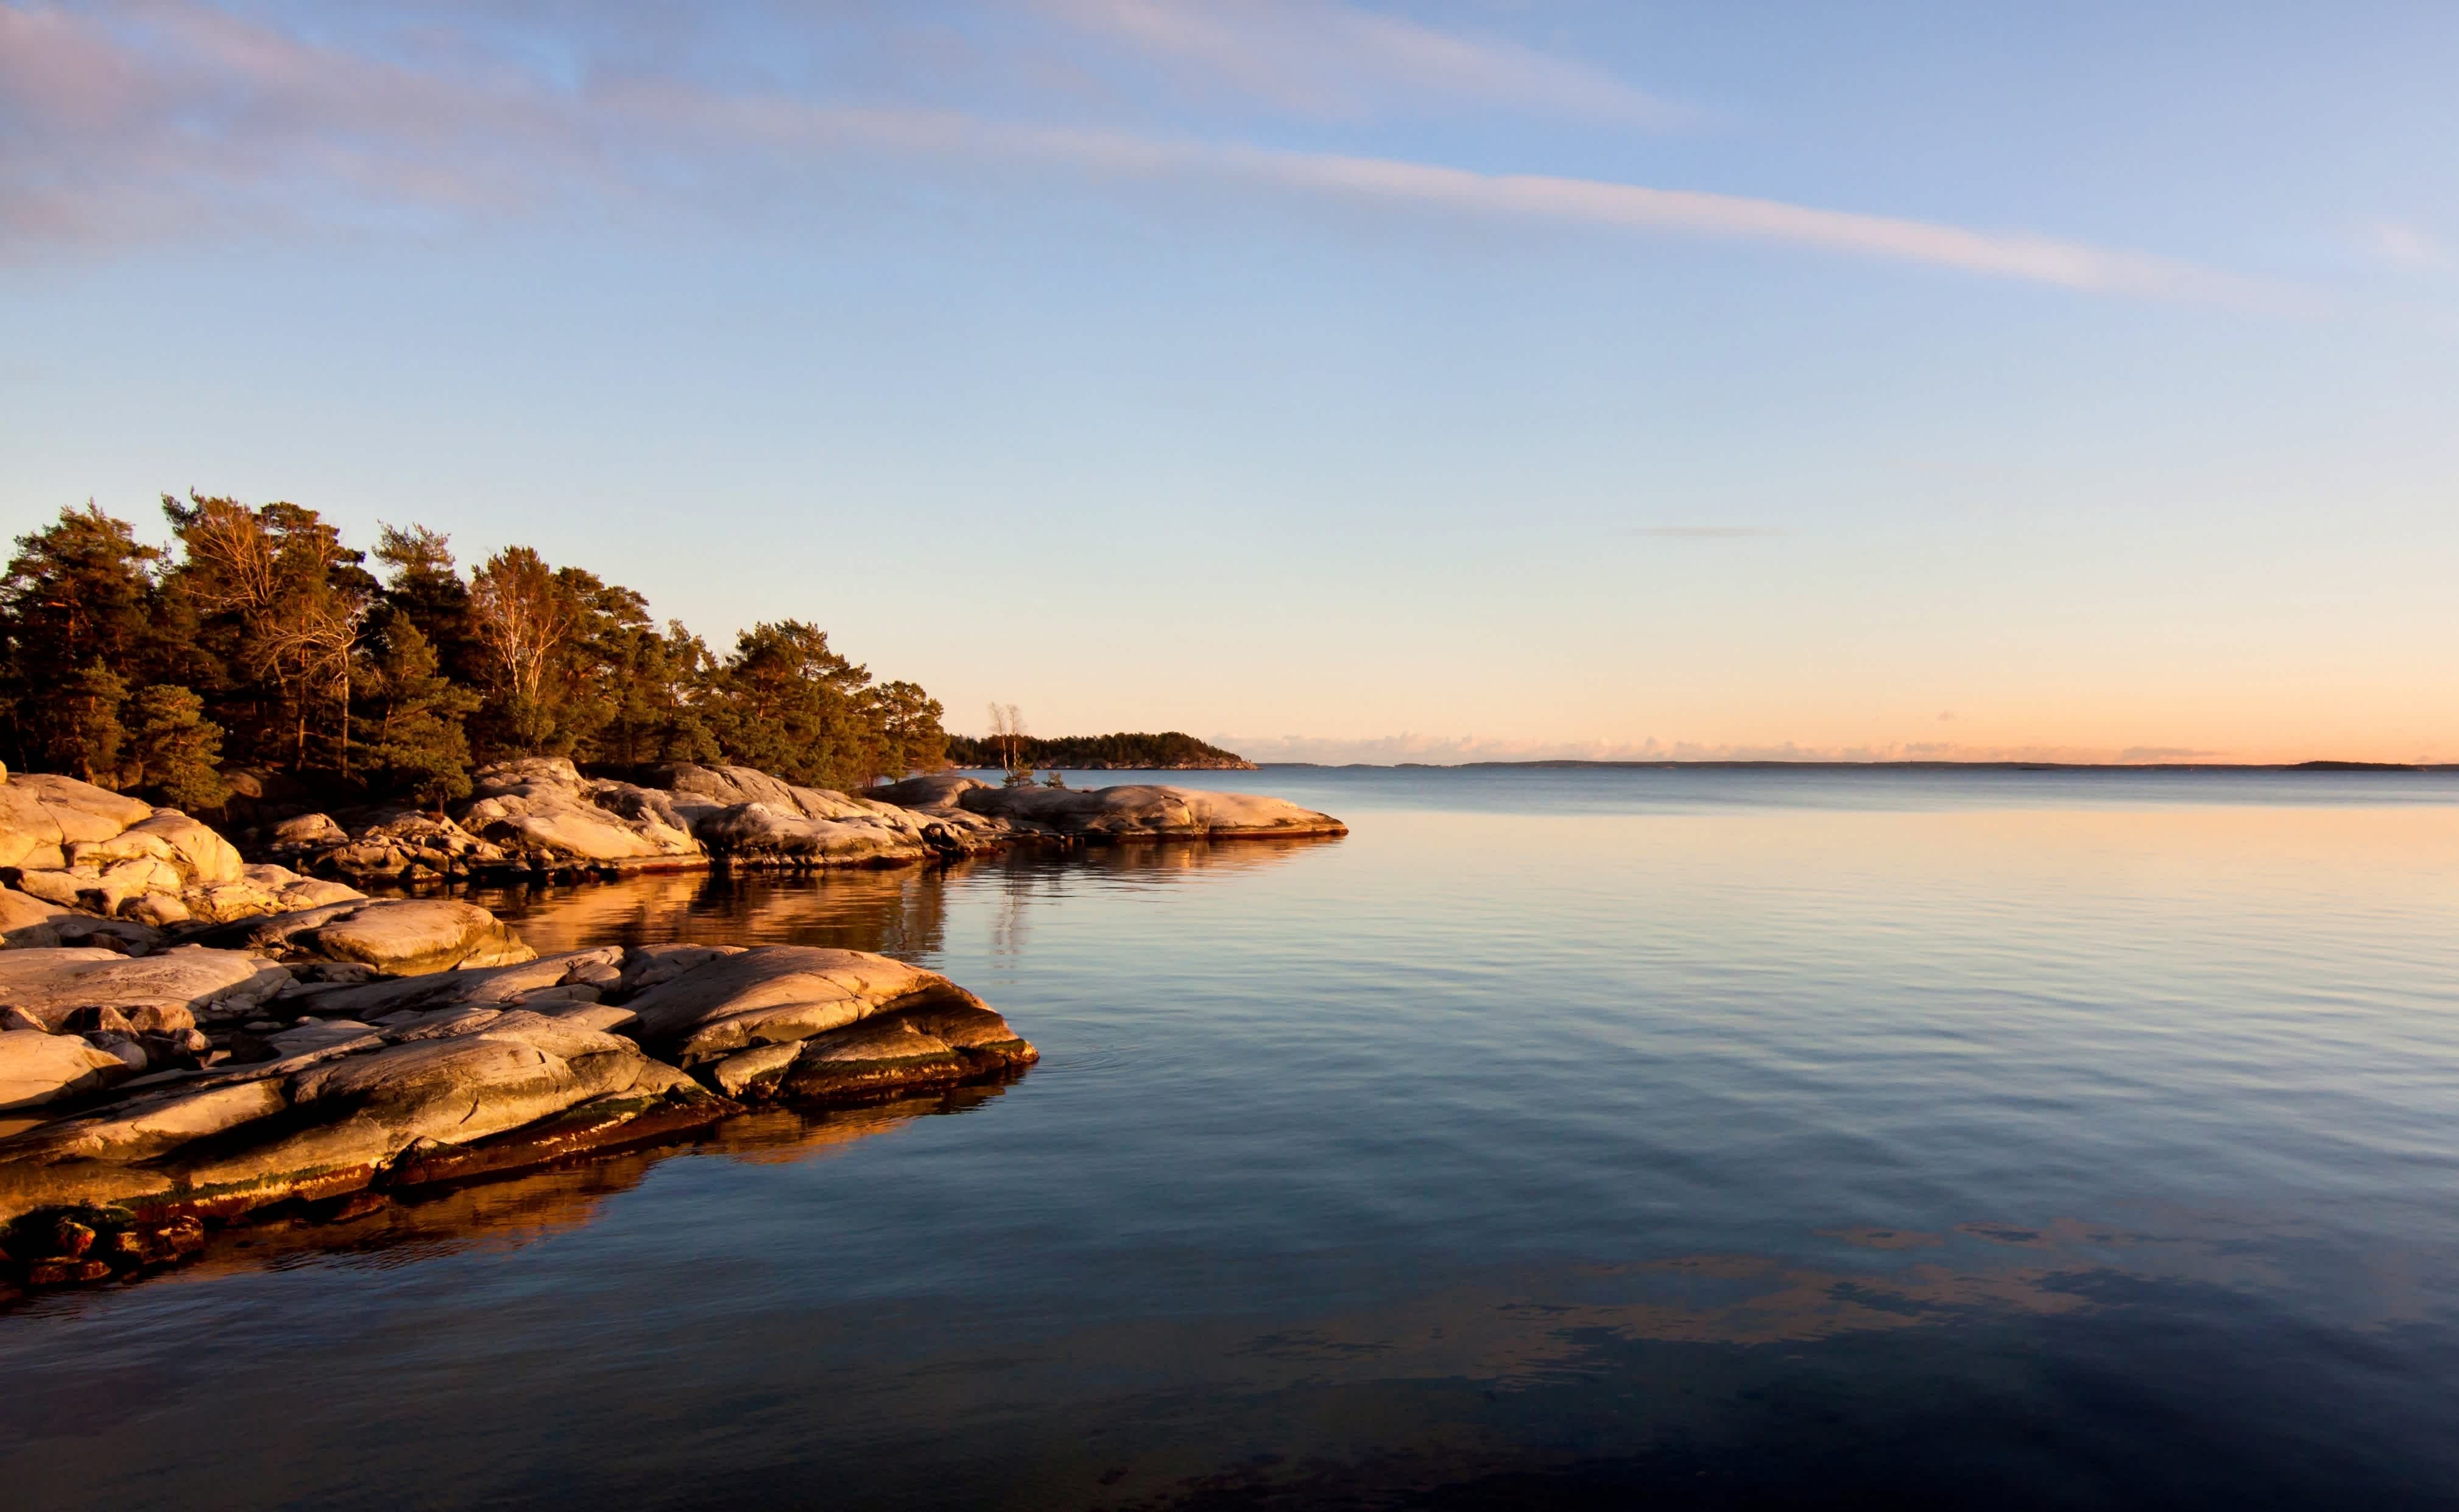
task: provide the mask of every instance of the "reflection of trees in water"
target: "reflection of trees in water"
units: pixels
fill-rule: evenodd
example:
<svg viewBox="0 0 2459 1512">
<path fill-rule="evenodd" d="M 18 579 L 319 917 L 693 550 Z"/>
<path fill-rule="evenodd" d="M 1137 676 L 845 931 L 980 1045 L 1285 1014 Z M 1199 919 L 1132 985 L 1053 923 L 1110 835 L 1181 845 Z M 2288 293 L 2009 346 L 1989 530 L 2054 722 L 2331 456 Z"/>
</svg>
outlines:
<svg viewBox="0 0 2459 1512">
<path fill-rule="evenodd" d="M 545 954 L 613 944 L 627 946 L 683 941 L 716 944 L 798 944 L 870 951 L 914 960 L 942 952 L 953 899 L 970 890 L 985 891 L 994 902 L 991 951 L 1003 958 L 1022 955 L 1032 906 L 1063 897 L 1073 885 L 1167 886 L 1222 880 L 1286 863 L 1302 850 L 1340 843 L 1333 838 L 1145 843 L 1056 850 L 1026 848 L 944 866 L 793 873 L 677 872 L 568 886 L 474 891 L 468 895 L 513 922 L 531 946 Z"/>
<path fill-rule="evenodd" d="M 544 954 L 609 944 L 639 945 L 683 941 L 711 944 L 794 944 L 862 950 L 911 959 L 937 953 L 944 946 L 949 869 L 911 868 L 893 871 L 859 870 L 805 875 L 676 873 L 635 877 L 614 882 L 471 894 L 514 923 L 528 943 Z"/>
</svg>

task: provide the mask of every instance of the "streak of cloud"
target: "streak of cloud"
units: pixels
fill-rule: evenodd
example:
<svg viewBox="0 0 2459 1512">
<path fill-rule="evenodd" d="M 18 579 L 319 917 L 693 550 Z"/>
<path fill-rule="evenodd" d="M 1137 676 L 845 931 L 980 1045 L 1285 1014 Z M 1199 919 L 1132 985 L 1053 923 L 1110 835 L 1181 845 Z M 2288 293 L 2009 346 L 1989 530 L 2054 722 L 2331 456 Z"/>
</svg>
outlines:
<svg viewBox="0 0 2459 1512">
<path fill-rule="evenodd" d="M 0 235 L 14 249 L 240 231 L 410 226 L 696 204 L 781 214 L 828 197 L 792 193 L 798 176 L 1020 163 L 1124 178 L 1241 183 L 1284 194 L 1506 220 L 1791 245 L 2095 293 L 2278 307 L 2294 302 L 2283 291 L 2182 262 L 2016 231 L 1993 231 L 1728 194 L 1539 174 L 1493 174 L 1426 162 L 988 118 L 959 110 L 817 101 L 769 89 L 725 89 L 670 74 L 582 74 L 577 83 L 498 60 L 443 70 L 298 37 L 185 0 L 80 13 L 0 4 Z"/>
<path fill-rule="evenodd" d="M 1395 98 L 1461 99 L 1652 126 L 1677 124 L 1685 113 L 1593 68 L 1497 39 L 1470 36 L 1346 4 L 1268 0 L 1044 0 L 1041 9 L 1087 33 L 1158 56 L 1194 75 L 1293 111 L 1330 116 L 1363 117 Z"/>
</svg>

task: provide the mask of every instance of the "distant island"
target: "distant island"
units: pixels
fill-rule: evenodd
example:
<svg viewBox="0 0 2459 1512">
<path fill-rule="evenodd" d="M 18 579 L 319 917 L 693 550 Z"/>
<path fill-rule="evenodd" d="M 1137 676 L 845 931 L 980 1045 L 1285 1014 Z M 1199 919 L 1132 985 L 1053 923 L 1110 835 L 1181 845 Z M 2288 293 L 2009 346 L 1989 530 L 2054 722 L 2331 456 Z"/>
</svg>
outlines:
<svg viewBox="0 0 2459 1512">
<path fill-rule="evenodd" d="M 1243 757 L 1177 730 L 1158 733 L 1125 732 L 1095 736 L 1055 737 L 1015 736 L 1017 763 L 1028 768 L 1088 770 L 1114 769 L 1179 770 L 1218 769 L 1253 770 L 1257 765 Z M 1002 739 L 947 735 L 946 758 L 958 767 L 1001 767 L 1009 765 Z"/>
</svg>

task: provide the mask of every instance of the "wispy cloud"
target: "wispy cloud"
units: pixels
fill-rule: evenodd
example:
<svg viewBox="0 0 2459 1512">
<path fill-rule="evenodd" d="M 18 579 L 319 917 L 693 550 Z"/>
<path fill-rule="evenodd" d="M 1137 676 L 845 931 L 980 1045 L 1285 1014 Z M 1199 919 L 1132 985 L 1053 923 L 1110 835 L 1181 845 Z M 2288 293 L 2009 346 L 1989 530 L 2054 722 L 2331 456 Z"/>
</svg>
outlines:
<svg viewBox="0 0 2459 1512">
<path fill-rule="evenodd" d="M 2408 224 L 2382 221 L 2367 227 L 2364 239 L 2368 249 L 2381 260 L 2403 268 L 2431 271 L 2447 271 L 2459 264 L 2450 248 L 2427 232 Z"/>
<path fill-rule="evenodd" d="M 827 201 L 816 190 L 830 173 L 929 172 L 931 164 L 1028 164 L 1126 178 L 1202 181 L 1448 215 L 1790 245 L 2098 293 L 2250 304 L 2287 303 L 2280 291 L 2183 262 L 2018 231 L 1996 231 L 1704 191 L 1540 174 L 1495 174 L 1427 162 L 1215 141 L 1158 132 L 1024 122 L 912 105 L 851 105 L 760 88 L 723 88 L 672 73 L 582 71 L 577 81 L 517 63 L 513 49 L 444 69 L 301 38 L 188 0 L 157 0 L 81 12 L 0 4 L 0 236 L 15 247 L 258 230 L 456 221 L 694 203 L 773 214 Z M 1443 74 L 1447 52 L 1406 24 L 1340 9 L 1343 26 L 1422 72 Z M 1197 27 L 1191 5 L 1102 2 L 1103 14 Z M 1492 82 L 1514 75 L 1483 53 L 1485 74 L 1461 61 L 1453 73 Z M 1287 24 L 1285 7 L 1251 11 Z"/>
<path fill-rule="evenodd" d="M 1656 126 L 1681 121 L 1686 113 L 1599 70 L 1499 39 L 1440 30 L 1408 19 L 1326 0 L 1041 0 L 1043 10 L 1085 32 L 1166 60 L 1188 74 L 1291 110 L 1331 116 L 1362 116 L 1404 102 L 1465 100 Z"/>
</svg>

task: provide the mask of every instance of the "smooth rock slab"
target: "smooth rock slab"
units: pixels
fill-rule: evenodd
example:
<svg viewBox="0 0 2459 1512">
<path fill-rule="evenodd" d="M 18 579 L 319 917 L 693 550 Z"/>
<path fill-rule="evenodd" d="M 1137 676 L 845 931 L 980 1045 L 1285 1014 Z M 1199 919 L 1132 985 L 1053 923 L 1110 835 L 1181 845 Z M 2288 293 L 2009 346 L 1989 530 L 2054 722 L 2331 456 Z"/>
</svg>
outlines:
<svg viewBox="0 0 2459 1512">
<path fill-rule="evenodd" d="M 435 1145 L 469 1145 L 547 1121 L 581 1103 L 624 1096 L 641 1112 L 662 1102 L 683 1102 L 703 1112 L 714 1099 L 673 1067 L 651 1060 L 627 1040 L 534 1013 L 499 1013 L 451 1038 L 432 1038 L 308 1064 L 282 1077 L 283 1109 L 154 1164 L 160 1187 L 117 1198 L 154 1212 L 233 1214 L 295 1196 L 314 1201 L 367 1187 L 409 1150 Z M 73 1165 L 107 1186 L 111 1161 L 10 1161 L 10 1146 L 40 1138 L 40 1130 L 0 1144 L 0 1217 L 8 1217 L 10 1193 L 35 1183 L 19 1166 L 55 1173 Z M 264 1139 L 245 1140 L 247 1128 L 264 1128 Z"/>
<path fill-rule="evenodd" d="M 248 953 L 189 946 L 135 958 L 98 948 L 0 950 L 0 1001 L 16 1007 L 56 1029 L 78 1007 L 106 1006 L 133 1016 L 140 1008 L 181 1008 L 193 1016 L 251 1009 L 291 983 L 290 974 L 278 965 Z"/>
<path fill-rule="evenodd" d="M 148 1159 L 198 1140 L 278 1114 L 289 1106 L 282 1079 L 272 1077 L 196 1089 L 176 1086 L 154 1094 L 127 1098 L 97 1113 L 48 1124 L 0 1144 L 0 1160 L 50 1162 L 77 1159 L 128 1163 Z"/>
<path fill-rule="evenodd" d="M 99 1088 L 129 1074 L 123 1060 L 76 1037 L 24 1030 L 0 1032 L 0 1110 L 37 1106 L 69 1094 Z"/>
<path fill-rule="evenodd" d="M 624 1002 L 638 1018 L 641 1041 L 664 1048 L 685 1066 L 722 1058 L 753 1045 L 805 1040 L 891 1009 L 943 1002 L 987 1009 L 977 997 L 937 974 L 870 953 L 794 946 L 768 946 L 711 959 Z"/>
</svg>

